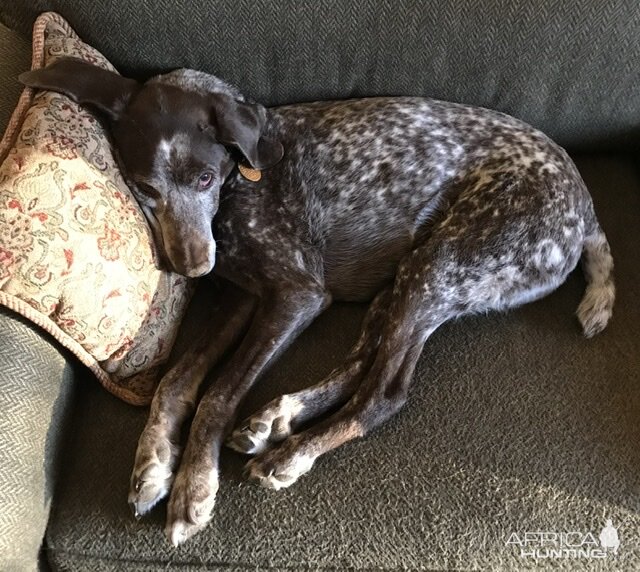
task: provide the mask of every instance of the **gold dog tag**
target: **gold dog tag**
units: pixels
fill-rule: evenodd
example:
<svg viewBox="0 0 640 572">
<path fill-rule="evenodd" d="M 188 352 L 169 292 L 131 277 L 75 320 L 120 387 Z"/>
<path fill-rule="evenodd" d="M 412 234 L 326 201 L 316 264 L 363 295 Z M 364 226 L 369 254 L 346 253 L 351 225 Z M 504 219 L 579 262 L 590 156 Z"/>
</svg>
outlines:
<svg viewBox="0 0 640 572">
<path fill-rule="evenodd" d="M 244 165 L 238 162 L 238 167 L 239 171 L 244 178 L 250 181 L 254 182 L 258 182 L 261 178 L 261 171 L 252 168 Z"/>
</svg>

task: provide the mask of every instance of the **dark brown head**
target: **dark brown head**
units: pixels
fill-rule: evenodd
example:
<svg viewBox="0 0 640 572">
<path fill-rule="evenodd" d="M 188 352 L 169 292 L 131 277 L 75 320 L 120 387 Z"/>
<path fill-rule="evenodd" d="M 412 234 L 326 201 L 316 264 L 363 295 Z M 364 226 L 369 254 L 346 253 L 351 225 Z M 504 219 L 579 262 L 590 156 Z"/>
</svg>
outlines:
<svg viewBox="0 0 640 572">
<path fill-rule="evenodd" d="M 238 159 L 256 169 L 268 168 L 280 160 L 283 153 L 282 144 L 263 135 L 267 120 L 267 111 L 263 106 L 247 102 L 231 87 L 211 76 L 183 70 L 154 78 L 143 84 L 76 59 L 64 58 L 44 69 L 27 72 L 20 76 L 20 81 L 28 86 L 60 92 L 106 117 L 121 166 L 152 228 L 157 248 L 169 269 L 189 277 L 205 275 L 214 267 L 216 247 L 211 228 L 212 220 L 218 209 L 220 189 Z M 215 83 L 213 90 L 206 90 L 193 78 Z"/>
</svg>

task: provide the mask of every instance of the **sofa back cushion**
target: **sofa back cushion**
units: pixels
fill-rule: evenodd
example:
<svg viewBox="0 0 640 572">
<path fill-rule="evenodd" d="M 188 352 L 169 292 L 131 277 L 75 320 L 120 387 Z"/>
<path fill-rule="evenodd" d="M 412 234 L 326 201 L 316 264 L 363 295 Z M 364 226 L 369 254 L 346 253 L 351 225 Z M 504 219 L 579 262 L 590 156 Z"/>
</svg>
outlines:
<svg viewBox="0 0 640 572">
<path fill-rule="evenodd" d="M 524 119 L 569 147 L 608 147 L 634 143 L 638 138 L 637 127 L 640 116 L 640 93 L 638 75 L 640 56 L 640 14 L 636 0 L 575 0 L 567 3 L 554 0 L 411 0 L 346 2 L 339 0 L 192 0 L 184 3 L 167 0 L 121 0 L 116 3 L 97 0 L 0 0 L 0 20 L 28 35 L 37 13 L 51 9 L 63 15 L 83 38 L 107 56 L 123 74 L 142 76 L 176 67 L 191 67 L 213 73 L 235 84 L 248 95 L 269 105 L 302 101 L 380 95 L 420 95 L 495 108 Z"/>
</svg>

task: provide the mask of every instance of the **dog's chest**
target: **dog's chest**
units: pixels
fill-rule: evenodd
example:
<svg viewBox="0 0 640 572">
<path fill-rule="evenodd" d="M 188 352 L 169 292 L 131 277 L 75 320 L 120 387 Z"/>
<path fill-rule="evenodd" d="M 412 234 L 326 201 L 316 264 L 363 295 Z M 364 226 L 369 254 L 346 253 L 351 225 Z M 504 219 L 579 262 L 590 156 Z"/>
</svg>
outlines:
<svg viewBox="0 0 640 572">
<path fill-rule="evenodd" d="M 368 175 L 355 172 L 351 175 L 305 177 L 297 171 L 286 174 L 264 173 L 259 184 L 244 180 L 239 176 L 223 190 L 220 210 L 214 224 L 215 237 L 218 242 L 218 271 L 256 285 L 271 277 L 277 281 L 285 273 L 288 278 L 298 273 L 315 275 L 338 300 L 367 300 L 394 275 L 399 260 L 411 249 L 419 229 L 425 225 L 437 202 L 440 184 L 434 184 L 432 192 L 408 193 L 402 190 L 411 186 L 408 172 L 389 173 L 389 180 L 375 183 Z M 277 181 L 288 180 L 288 185 L 280 185 Z"/>
</svg>

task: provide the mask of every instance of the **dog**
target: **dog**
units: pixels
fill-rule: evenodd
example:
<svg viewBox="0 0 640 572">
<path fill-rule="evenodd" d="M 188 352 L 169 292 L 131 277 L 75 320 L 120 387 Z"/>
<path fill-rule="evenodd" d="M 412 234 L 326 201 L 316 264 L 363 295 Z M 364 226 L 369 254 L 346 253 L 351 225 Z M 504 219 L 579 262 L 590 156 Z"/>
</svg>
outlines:
<svg viewBox="0 0 640 572">
<path fill-rule="evenodd" d="M 176 546 L 204 527 L 211 518 L 218 486 L 219 453 L 223 444 L 255 457 L 246 465 L 250 478 L 274 490 L 292 485 L 323 454 L 370 431 L 397 412 L 404 404 L 417 360 L 429 336 L 444 322 L 465 314 L 507 309 L 540 298 L 559 286 L 582 258 L 587 287 L 576 314 L 587 338 L 603 330 L 611 316 L 615 294 L 612 256 L 585 184 L 565 151 L 533 127 L 497 111 L 415 97 L 373 98 L 299 104 L 266 109 L 220 79 L 195 70 L 177 70 L 140 83 L 75 59 L 59 59 L 47 68 L 24 73 L 19 79 L 28 86 L 60 92 L 105 118 L 124 174 L 150 224 L 163 267 L 193 278 L 213 273 L 225 282 L 224 297 L 211 334 L 193 346 L 161 380 L 138 445 L 128 498 L 137 517 L 169 495 L 166 534 Z M 370 301 L 359 338 L 343 364 L 319 384 L 273 401 L 232 430 L 237 406 L 260 374 L 333 300 Z M 199 400 L 199 389 L 206 373 L 223 360 L 211 385 Z M 180 435 L 195 411 L 185 447 Z M 314 424 L 314 418 L 335 411 Z"/>
</svg>

